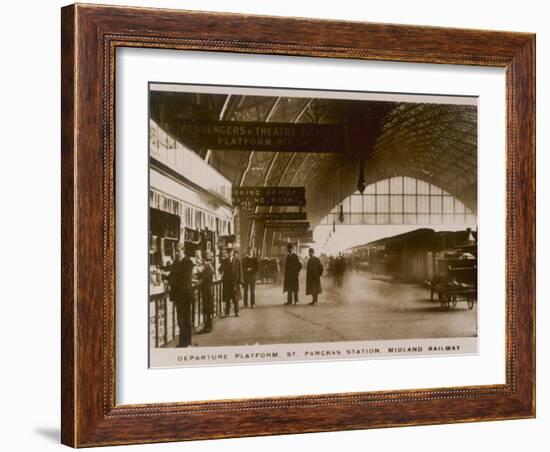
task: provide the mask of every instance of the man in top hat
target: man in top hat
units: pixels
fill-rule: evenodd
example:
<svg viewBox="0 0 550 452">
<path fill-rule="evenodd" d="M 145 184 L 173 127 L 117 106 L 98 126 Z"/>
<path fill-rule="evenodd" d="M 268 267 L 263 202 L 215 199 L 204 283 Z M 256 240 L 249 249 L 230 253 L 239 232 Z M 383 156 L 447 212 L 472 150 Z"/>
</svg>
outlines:
<svg viewBox="0 0 550 452">
<path fill-rule="evenodd" d="M 290 242 L 287 247 L 288 251 L 285 263 L 285 267 L 283 288 L 283 292 L 287 292 L 287 300 L 286 305 L 296 304 L 298 303 L 299 281 L 299 273 L 302 268 L 302 266 L 298 257 L 293 251 L 294 249 L 293 245 Z"/>
<path fill-rule="evenodd" d="M 309 305 L 316 305 L 318 301 L 318 295 L 322 293 L 322 289 L 320 279 L 323 273 L 323 267 L 321 262 L 319 258 L 314 255 L 314 249 L 309 247 L 309 257 L 306 269 L 306 295 L 312 295 L 312 301 Z"/>
</svg>

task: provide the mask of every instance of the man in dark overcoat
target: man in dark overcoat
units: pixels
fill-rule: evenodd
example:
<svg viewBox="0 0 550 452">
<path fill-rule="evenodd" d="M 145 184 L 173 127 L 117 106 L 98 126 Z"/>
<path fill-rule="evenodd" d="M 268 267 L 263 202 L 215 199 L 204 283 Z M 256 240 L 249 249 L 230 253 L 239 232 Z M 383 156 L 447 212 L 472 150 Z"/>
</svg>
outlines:
<svg viewBox="0 0 550 452">
<path fill-rule="evenodd" d="M 242 284 L 242 273 L 241 264 L 236 251 L 234 248 L 229 251 L 229 256 L 221 261 L 219 270 L 222 274 L 222 293 L 225 304 L 225 315 L 229 317 L 230 313 L 231 304 L 233 304 L 234 308 L 235 317 L 239 317 L 239 303 L 241 296 L 240 287 Z"/>
<path fill-rule="evenodd" d="M 244 307 L 247 308 L 248 306 L 248 295 L 250 291 L 250 307 L 253 309 L 255 306 L 255 286 L 257 274 L 259 267 L 258 259 L 254 255 L 254 251 L 252 247 L 249 247 L 248 251 L 248 255 L 242 259 L 242 267 L 244 279 L 244 295 L 243 299 Z"/>
<path fill-rule="evenodd" d="M 289 243 L 287 247 L 288 251 L 285 263 L 285 268 L 283 288 L 283 292 L 287 292 L 287 300 L 286 305 L 291 305 L 294 298 L 294 304 L 298 304 L 299 278 L 298 280 L 299 274 L 302 268 L 299 258 L 293 251 L 293 245 Z"/>
<path fill-rule="evenodd" d="M 312 295 L 312 301 L 309 305 L 316 305 L 318 301 L 318 295 L 322 293 L 322 289 L 320 279 L 323 273 L 323 267 L 321 262 L 319 258 L 314 255 L 314 249 L 309 247 L 309 258 L 306 269 L 306 295 Z"/>
<path fill-rule="evenodd" d="M 178 243 L 176 250 L 176 260 L 172 265 L 168 276 L 168 280 L 170 285 L 170 299 L 175 304 L 177 319 L 179 330 L 179 339 L 177 347 L 187 347 L 191 345 L 192 333 L 192 318 L 191 313 L 192 305 L 194 301 L 192 283 L 192 277 L 194 265 L 191 259 L 185 255 L 183 243 Z"/>
<path fill-rule="evenodd" d="M 208 333 L 212 331 L 213 327 L 213 322 L 212 320 L 214 312 L 213 287 L 213 279 L 214 275 L 213 262 L 212 263 L 213 257 L 211 251 L 206 251 L 200 276 L 201 282 L 201 290 L 203 302 L 204 330 L 203 328 L 202 333 Z"/>
</svg>

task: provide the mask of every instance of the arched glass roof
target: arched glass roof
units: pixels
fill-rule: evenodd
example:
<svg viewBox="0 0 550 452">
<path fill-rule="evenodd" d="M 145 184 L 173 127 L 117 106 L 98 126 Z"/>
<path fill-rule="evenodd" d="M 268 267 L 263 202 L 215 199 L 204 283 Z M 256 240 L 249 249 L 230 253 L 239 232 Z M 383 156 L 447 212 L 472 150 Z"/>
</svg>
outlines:
<svg viewBox="0 0 550 452">
<path fill-rule="evenodd" d="M 366 140 L 365 148 L 351 153 L 343 149 L 320 153 L 288 152 L 259 152 L 252 150 L 221 151 L 197 148 L 193 150 L 235 186 L 304 186 L 306 191 L 308 219 L 312 228 L 320 224 L 336 205 L 342 202 L 369 204 L 377 202 L 375 212 L 363 212 L 360 220 L 370 224 L 405 224 L 414 220 L 418 224 L 433 224 L 440 217 L 443 224 L 463 215 L 466 223 L 477 214 L 477 106 L 470 104 L 461 104 L 390 101 L 358 101 L 329 98 L 319 98 L 156 91 L 150 91 L 150 112 L 152 120 L 180 142 L 178 124 L 191 120 L 224 121 L 242 121 L 317 124 L 346 124 L 351 111 L 362 118 Z M 360 199 L 351 194 L 356 193 L 361 154 L 365 159 L 364 177 L 367 185 L 374 184 L 377 193 L 367 193 Z M 398 184 L 399 177 L 404 187 L 413 181 L 418 185 L 416 193 L 381 193 L 383 183 Z M 275 242 L 275 232 L 258 231 L 262 244 Z M 257 207 L 257 213 L 293 210 L 285 207 Z M 350 216 L 350 221 L 359 221 L 357 216 Z"/>
</svg>

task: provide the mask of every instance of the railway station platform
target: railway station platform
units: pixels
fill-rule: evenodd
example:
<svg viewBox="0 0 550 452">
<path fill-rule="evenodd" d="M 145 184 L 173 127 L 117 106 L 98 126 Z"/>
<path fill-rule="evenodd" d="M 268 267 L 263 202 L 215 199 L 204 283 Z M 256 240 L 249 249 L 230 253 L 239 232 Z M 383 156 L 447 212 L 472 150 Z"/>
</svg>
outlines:
<svg viewBox="0 0 550 452">
<path fill-rule="evenodd" d="M 417 284 L 409 284 L 386 278 L 381 279 L 362 272 L 351 272 L 347 274 L 342 287 L 337 287 L 331 277 L 326 276 L 322 278 L 323 291 L 316 306 L 310 306 L 311 297 L 305 297 L 305 274 L 301 271 L 300 290 L 300 302 L 296 305 L 284 305 L 286 298 L 281 285 L 269 284 L 256 284 L 256 309 L 240 309 L 239 318 L 232 316 L 215 318 L 213 331 L 207 334 L 194 334 L 192 342 L 194 346 L 215 346 L 300 343 L 429 338 L 460 337 L 472 337 L 477 335 L 477 303 L 471 311 L 463 303 L 450 310 L 442 310 L 438 301 L 430 302 L 430 290 Z"/>
</svg>

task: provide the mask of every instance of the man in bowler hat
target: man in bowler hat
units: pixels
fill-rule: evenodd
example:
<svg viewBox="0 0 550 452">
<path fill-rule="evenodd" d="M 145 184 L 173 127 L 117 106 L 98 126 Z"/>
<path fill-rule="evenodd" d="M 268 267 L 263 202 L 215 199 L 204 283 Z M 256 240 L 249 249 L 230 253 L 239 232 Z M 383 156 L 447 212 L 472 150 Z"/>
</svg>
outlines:
<svg viewBox="0 0 550 452">
<path fill-rule="evenodd" d="M 245 308 L 248 308 L 248 295 L 250 292 L 250 307 L 253 309 L 255 306 L 255 290 L 256 276 L 259 268 L 258 259 L 254 255 L 254 251 L 252 247 L 249 247 L 248 251 L 248 255 L 242 259 L 242 267 L 244 279 L 244 296 L 243 300 Z"/>
<path fill-rule="evenodd" d="M 318 301 L 318 297 L 322 290 L 320 278 L 323 273 L 323 267 L 321 262 L 319 258 L 314 255 L 314 249 L 309 247 L 309 258 L 306 269 L 306 295 L 312 295 L 312 301 L 309 305 L 316 305 Z"/>
<path fill-rule="evenodd" d="M 235 317 L 239 317 L 239 303 L 241 296 L 240 287 L 242 284 L 242 272 L 240 260 L 238 259 L 236 250 L 234 248 L 229 251 L 229 256 L 222 260 L 219 270 L 222 274 L 222 292 L 225 305 L 225 317 L 229 316 L 231 307 L 233 303 L 234 309 Z"/>
<path fill-rule="evenodd" d="M 191 259 L 185 255 L 183 243 L 178 243 L 176 250 L 176 259 L 172 265 L 168 278 L 170 286 L 170 299 L 175 304 L 177 319 L 179 330 L 179 341 L 177 347 L 187 347 L 191 345 L 192 331 L 192 326 L 191 309 L 194 299 L 192 285 L 192 277 L 194 265 Z"/>
<path fill-rule="evenodd" d="M 297 304 L 299 300 L 298 298 L 299 286 L 299 273 L 302 268 L 299 258 L 293 251 L 293 245 L 289 243 L 287 247 L 288 251 L 285 263 L 285 268 L 283 288 L 283 292 L 287 292 L 287 300 L 286 305 Z"/>
</svg>

